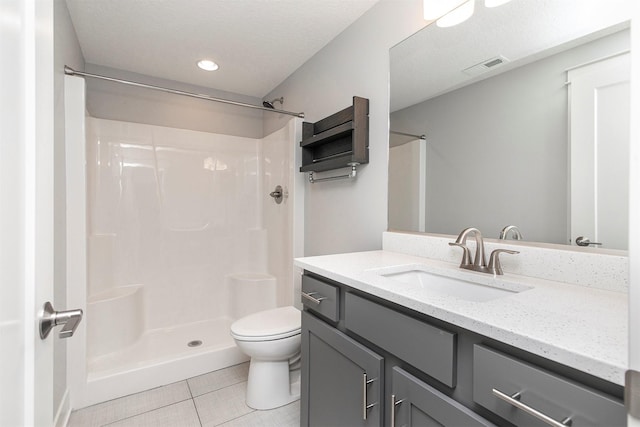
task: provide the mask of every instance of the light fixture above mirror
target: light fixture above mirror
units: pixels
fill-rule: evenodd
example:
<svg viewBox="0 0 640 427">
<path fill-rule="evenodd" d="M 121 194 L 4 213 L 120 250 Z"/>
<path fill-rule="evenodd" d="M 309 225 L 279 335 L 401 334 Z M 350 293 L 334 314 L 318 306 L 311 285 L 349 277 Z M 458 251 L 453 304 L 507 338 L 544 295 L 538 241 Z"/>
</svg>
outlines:
<svg viewBox="0 0 640 427">
<path fill-rule="evenodd" d="M 467 20 L 473 15 L 475 6 L 475 0 L 468 0 L 464 1 L 458 0 L 423 0 L 423 9 L 424 19 L 430 21 L 436 20 L 437 27 L 451 27 L 459 24 Z M 489 8 L 496 7 L 511 1 L 509 0 L 485 0 L 484 5 Z"/>
</svg>

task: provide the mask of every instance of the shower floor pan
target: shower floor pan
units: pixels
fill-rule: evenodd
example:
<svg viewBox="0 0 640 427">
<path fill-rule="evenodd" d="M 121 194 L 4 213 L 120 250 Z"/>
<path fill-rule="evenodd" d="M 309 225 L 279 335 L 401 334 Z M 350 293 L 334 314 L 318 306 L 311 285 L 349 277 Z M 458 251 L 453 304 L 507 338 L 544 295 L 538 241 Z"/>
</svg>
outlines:
<svg viewBox="0 0 640 427">
<path fill-rule="evenodd" d="M 89 360 L 87 382 L 88 400 L 85 406 L 182 380 L 247 361 L 248 357 L 238 350 L 228 331 L 233 320 L 228 317 L 146 331 L 134 344 L 122 350 Z M 199 345 L 193 345 L 195 341 L 202 341 Z"/>
</svg>

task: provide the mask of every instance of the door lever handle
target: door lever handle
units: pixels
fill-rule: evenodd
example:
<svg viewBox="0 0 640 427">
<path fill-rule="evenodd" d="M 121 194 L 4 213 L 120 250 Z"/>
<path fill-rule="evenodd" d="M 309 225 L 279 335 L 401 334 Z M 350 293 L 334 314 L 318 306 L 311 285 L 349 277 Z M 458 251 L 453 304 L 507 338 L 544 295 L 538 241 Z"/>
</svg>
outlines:
<svg viewBox="0 0 640 427">
<path fill-rule="evenodd" d="M 588 239 L 590 238 L 585 238 L 584 236 L 580 236 L 576 238 L 576 245 L 581 246 L 598 245 L 602 245 L 602 243 L 592 242 Z"/>
<path fill-rule="evenodd" d="M 55 311 L 50 302 L 46 302 L 43 307 L 43 311 L 40 317 L 39 326 L 40 338 L 44 340 L 55 326 L 63 325 L 63 327 L 59 334 L 59 338 L 67 338 L 73 336 L 83 316 L 83 311 L 79 309 L 63 311 Z"/>
</svg>

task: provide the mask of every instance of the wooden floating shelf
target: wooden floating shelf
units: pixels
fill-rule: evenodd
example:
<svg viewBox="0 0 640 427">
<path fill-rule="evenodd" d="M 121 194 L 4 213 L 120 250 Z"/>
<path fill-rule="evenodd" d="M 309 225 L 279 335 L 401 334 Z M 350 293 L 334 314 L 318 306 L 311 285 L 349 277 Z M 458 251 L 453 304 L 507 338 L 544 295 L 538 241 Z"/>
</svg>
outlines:
<svg viewBox="0 0 640 427">
<path fill-rule="evenodd" d="M 349 167 L 353 163 L 364 164 L 368 163 L 369 129 L 369 100 L 365 98 L 353 97 L 353 105 L 315 123 L 303 122 L 303 138 L 300 144 L 302 148 L 302 161 L 301 172 L 317 172 Z"/>
</svg>

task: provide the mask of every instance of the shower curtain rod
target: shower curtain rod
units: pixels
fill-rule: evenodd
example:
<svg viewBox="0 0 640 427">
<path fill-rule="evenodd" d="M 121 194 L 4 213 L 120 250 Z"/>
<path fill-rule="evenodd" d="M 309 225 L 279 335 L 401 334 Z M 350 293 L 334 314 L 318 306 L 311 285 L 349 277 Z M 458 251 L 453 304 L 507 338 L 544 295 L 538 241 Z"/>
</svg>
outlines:
<svg viewBox="0 0 640 427">
<path fill-rule="evenodd" d="M 390 130 L 389 132 L 393 134 L 395 134 L 409 137 L 413 137 L 417 139 L 426 140 L 426 136 L 425 134 L 419 135 L 413 134 Z"/>
<path fill-rule="evenodd" d="M 214 97 L 206 95 L 199 94 L 173 89 L 152 85 L 131 81 L 109 77 L 101 75 L 78 71 L 75 70 L 70 67 L 65 65 L 64 70 L 65 74 L 73 76 L 78 76 L 94 78 L 128 85 L 156 90 L 174 94 L 217 102 L 266 111 L 289 115 L 297 117 L 304 118 L 305 116 L 303 112 L 298 113 L 284 110 L 275 109 L 234 101 Z"/>
</svg>

